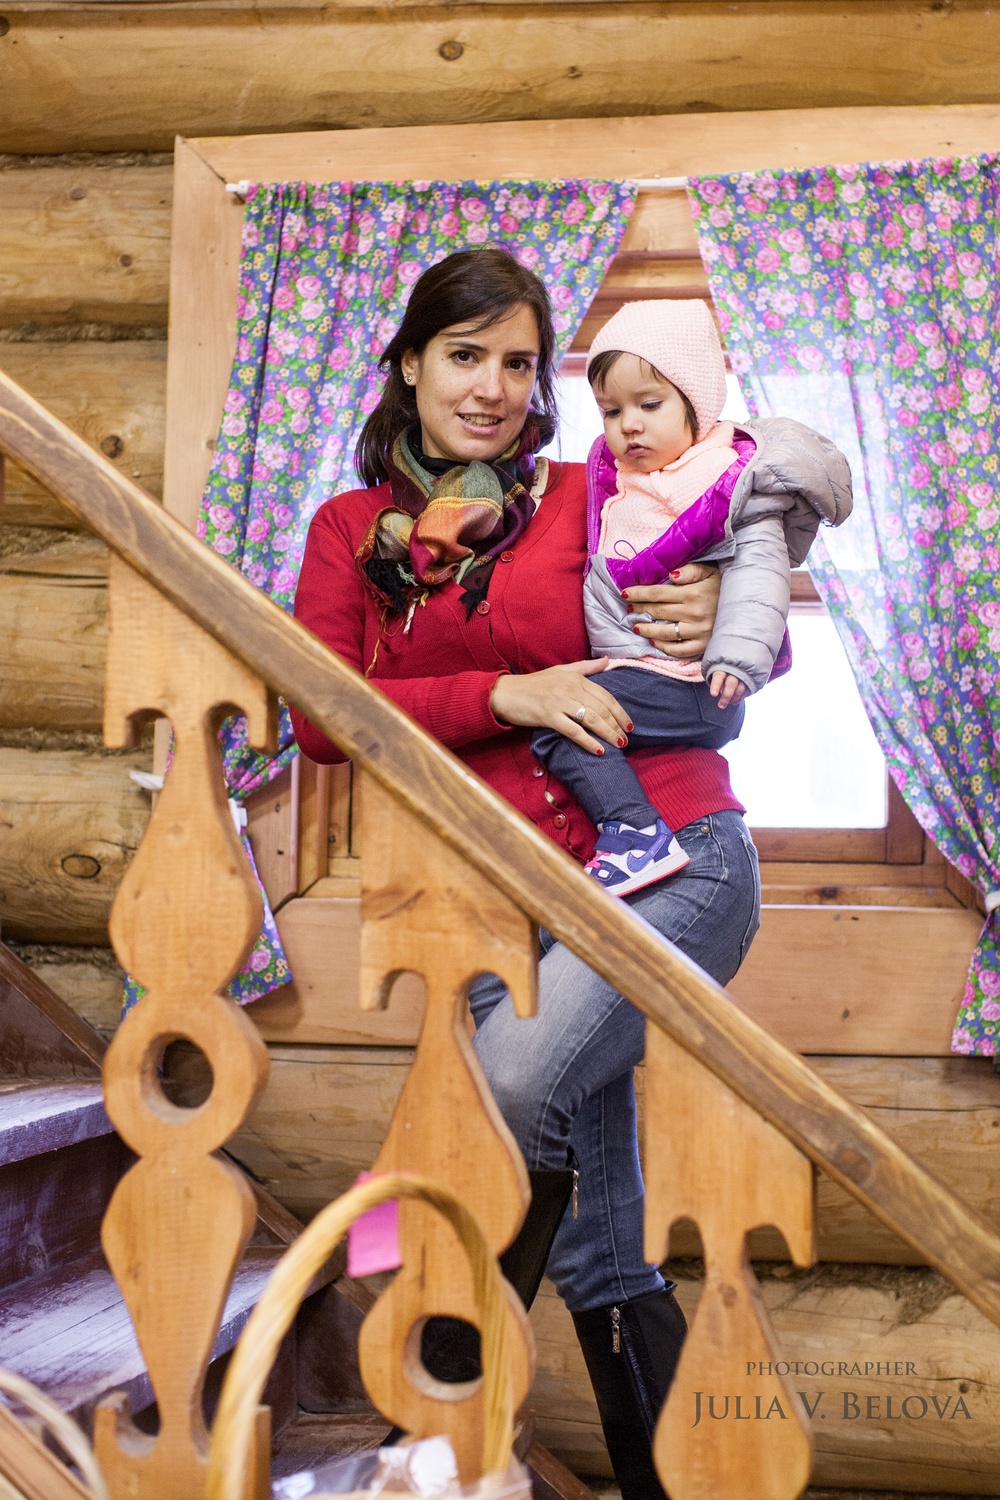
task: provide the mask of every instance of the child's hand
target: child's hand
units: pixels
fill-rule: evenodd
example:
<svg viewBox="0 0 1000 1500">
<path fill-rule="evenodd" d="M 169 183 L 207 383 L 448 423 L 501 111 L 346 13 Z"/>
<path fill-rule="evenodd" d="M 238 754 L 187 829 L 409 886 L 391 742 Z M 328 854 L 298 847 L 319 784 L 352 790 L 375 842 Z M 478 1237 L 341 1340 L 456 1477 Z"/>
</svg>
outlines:
<svg viewBox="0 0 1000 1500">
<path fill-rule="evenodd" d="M 710 682 L 710 695 L 719 699 L 719 707 L 726 710 L 731 704 L 736 705 L 742 702 L 748 691 L 746 684 L 734 675 L 726 673 L 720 670 L 713 673 Z"/>
</svg>

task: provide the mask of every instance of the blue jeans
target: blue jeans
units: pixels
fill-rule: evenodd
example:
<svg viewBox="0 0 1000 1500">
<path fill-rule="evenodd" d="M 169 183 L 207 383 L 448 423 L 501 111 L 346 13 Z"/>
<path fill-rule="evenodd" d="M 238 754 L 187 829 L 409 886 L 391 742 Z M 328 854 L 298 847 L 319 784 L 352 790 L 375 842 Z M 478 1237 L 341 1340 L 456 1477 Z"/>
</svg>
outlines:
<svg viewBox="0 0 1000 1500">
<path fill-rule="evenodd" d="M 645 1051 L 645 1020 L 642 1014 L 563 945 L 542 932 L 538 1016 L 524 1021 L 516 1017 L 505 985 L 495 976 L 483 976 L 471 986 L 470 1002 L 477 1029 L 474 1045 L 491 1090 L 531 1169 L 565 1168 L 574 1152 L 580 1175 L 578 1218 L 565 1215 L 546 1269 L 570 1311 L 585 1311 L 653 1293 L 665 1285 L 657 1269 L 643 1257 L 643 1185 L 638 1156 L 633 1070 Z M 678 832 L 691 864 L 674 876 L 623 899 L 718 982 L 725 985 L 736 973 L 759 926 L 760 886 L 756 852 L 742 817 L 729 810 L 699 819 Z"/>
</svg>

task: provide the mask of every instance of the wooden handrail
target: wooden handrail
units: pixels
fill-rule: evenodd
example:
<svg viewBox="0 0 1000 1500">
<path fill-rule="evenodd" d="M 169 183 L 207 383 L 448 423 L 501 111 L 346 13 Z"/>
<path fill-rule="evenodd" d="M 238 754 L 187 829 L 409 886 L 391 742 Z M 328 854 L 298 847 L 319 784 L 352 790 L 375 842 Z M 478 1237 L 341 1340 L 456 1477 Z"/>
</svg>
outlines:
<svg viewBox="0 0 1000 1500">
<path fill-rule="evenodd" d="M 726 992 L 630 909 L 607 899 L 566 855 L 368 682 L 198 540 L 141 489 L 7 377 L 0 373 L 0 447 L 63 501 L 140 574 L 271 686 L 291 700 L 352 759 L 522 910 L 549 930 L 930 1262 L 994 1322 L 1000 1324 L 1000 1235 L 794 1053 L 739 1011 Z"/>
</svg>

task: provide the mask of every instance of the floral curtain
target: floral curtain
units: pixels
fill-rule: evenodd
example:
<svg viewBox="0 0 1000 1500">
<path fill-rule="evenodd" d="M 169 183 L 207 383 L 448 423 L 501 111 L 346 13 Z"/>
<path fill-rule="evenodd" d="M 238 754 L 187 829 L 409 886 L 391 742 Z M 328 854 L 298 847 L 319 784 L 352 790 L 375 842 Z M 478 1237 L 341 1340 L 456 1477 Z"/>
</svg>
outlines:
<svg viewBox="0 0 1000 1500">
<path fill-rule="evenodd" d="M 997 1056 L 1000 1033 L 998 754 L 1000 747 L 1000 557 L 997 413 L 991 389 L 1000 367 L 997 272 L 998 158 L 984 157 L 912 161 L 693 179 L 689 192 L 710 284 L 746 400 L 758 414 L 780 413 L 822 428 L 850 457 L 857 508 L 847 527 L 824 534 L 811 551 L 810 568 L 839 631 L 892 776 L 919 822 L 952 864 L 985 893 L 989 915 L 973 960 L 953 1039 L 953 1051 Z"/>
<path fill-rule="evenodd" d="M 634 204 L 635 184 L 626 182 L 561 180 L 492 182 L 292 183 L 250 185 L 247 193 L 239 287 L 237 346 L 224 413 L 197 534 L 286 609 L 291 610 L 309 522 L 325 499 L 359 485 L 352 462 L 358 437 L 381 392 L 378 358 L 399 324 L 413 283 L 427 268 L 455 251 L 486 244 L 501 244 L 541 278 L 551 296 L 560 355 L 567 350 L 619 246 Z M 278 757 L 271 761 L 248 750 L 244 719 L 228 720 L 220 734 L 230 791 L 237 804 L 276 776 L 296 753 L 287 710 L 282 711 Z M 243 1004 L 288 981 L 291 974 L 265 900 L 265 927 L 244 969 L 230 988 Z"/>
</svg>

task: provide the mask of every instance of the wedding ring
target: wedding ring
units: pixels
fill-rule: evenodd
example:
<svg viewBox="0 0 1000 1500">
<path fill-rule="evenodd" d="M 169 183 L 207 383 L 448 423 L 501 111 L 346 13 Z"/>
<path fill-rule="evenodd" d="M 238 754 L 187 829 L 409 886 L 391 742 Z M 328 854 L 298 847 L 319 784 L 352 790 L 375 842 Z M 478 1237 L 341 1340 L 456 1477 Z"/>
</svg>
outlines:
<svg viewBox="0 0 1000 1500">
<path fill-rule="evenodd" d="M 675 641 L 680 643 L 683 639 L 679 622 L 674 622 L 675 634 Z"/>
<path fill-rule="evenodd" d="M 584 721 L 587 710 L 585 706 L 581 705 L 573 716 L 572 716 L 575 721 L 582 724 Z"/>
</svg>

